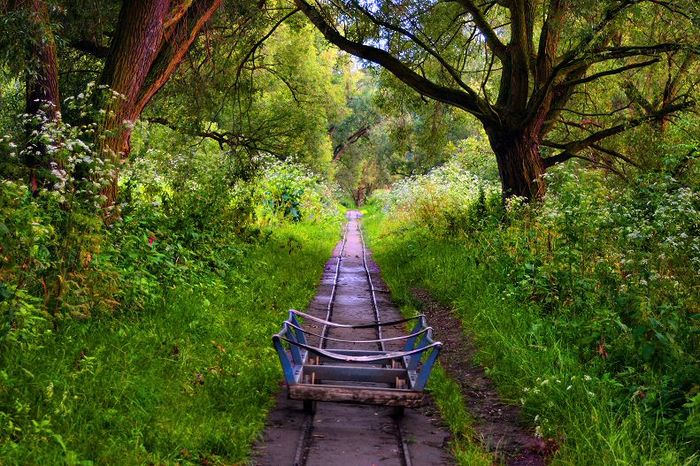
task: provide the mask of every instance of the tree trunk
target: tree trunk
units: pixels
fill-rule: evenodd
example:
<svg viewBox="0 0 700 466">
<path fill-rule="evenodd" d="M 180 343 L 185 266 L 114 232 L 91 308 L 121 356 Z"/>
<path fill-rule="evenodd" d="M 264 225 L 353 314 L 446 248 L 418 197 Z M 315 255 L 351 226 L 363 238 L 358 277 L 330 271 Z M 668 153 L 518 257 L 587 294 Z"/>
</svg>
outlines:
<svg viewBox="0 0 700 466">
<path fill-rule="evenodd" d="M 530 131 L 510 131 L 487 129 L 490 144 L 496 156 L 502 187 L 502 195 L 504 200 L 514 196 L 523 197 L 526 201 L 539 200 L 545 195 L 546 187 L 543 177 L 546 170 L 545 165 L 540 153 L 540 147 L 537 137 Z"/>
<path fill-rule="evenodd" d="M 125 0 L 122 6 L 118 23 L 102 76 L 102 83 L 108 85 L 112 91 L 119 93 L 121 97 L 113 98 L 107 107 L 108 115 L 99 133 L 105 136 L 100 148 L 106 158 L 110 159 L 117 167 L 123 156 L 128 155 L 130 148 L 129 144 L 131 132 L 130 123 L 137 117 L 134 113 L 139 94 L 153 62 L 160 48 L 164 32 L 164 23 L 170 4 L 170 0 Z M 117 190 L 117 173 L 111 184 L 104 191 L 109 207 L 116 201 Z"/>
<path fill-rule="evenodd" d="M 116 30 L 105 65 L 101 82 L 124 97 L 114 99 L 108 107 L 108 115 L 100 133 L 105 136 L 101 144 L 102 152 L 116 164 L 114 176 L 110 185 L 104 190 L 107 208 L 115 204 L 118 190 L 118 166 L 130 153 L 131 124 L 137 120 L 148 103 L 170 78 L 183 59 L 198 35 L 221 4 L 223 0 L 194 0 L 186 8 L 182 5 L 173 9 L 171 0 L 124 0 Z"/>
<path fill-rule="evenodd" d="M 50 30 L 48 13 L 45 3 L 39 0 L 32 0 L 29 4 L 31 24 L 34 33 L 29 51 L 32 71 L 27 78 L 27 101 L 26 105 L 27 113 L 33 114 L 44 108 L 49 119 L 55 119 L 60 111 L 60 107 L 56 45 L 52 34 Z"/>
<path fill-rule="evenodd" d="M 15 6 L 27 10 L 31 31 L 31 37 L 28 49 L 28 55 L 30 66 L 26 74 L 26 114 L 36 115 L 43 111 L 46 121 L 55 121 L 60 115 L 60 104 L 58 78 L 58 66 L 55 40 L 51 31 L 48 12 L 45 2 L 39 0 L 27 0 L 20 2 Z M 29 182 L 32 192 L 36 194 L 42 185 L 46 184 L 45 177 L 40 174 L 41 170 L 48 170 L 51 161 L 46 158 L 46 147 L 40 143 L 36 143 L 32 150 L 27 151 L 29 155 L 24 162 L 29 170 Z M 42 123 L 37 127 L 33 126 L 26 129 L 30 135 L 35 129 L 41 131 Z"/>
</svg>

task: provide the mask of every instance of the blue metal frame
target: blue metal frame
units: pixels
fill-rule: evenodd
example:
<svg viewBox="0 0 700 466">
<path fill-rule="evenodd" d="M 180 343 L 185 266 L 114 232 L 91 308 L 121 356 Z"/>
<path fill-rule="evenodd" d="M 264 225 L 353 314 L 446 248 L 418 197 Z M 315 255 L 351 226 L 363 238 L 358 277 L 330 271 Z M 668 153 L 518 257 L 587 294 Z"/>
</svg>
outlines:
<svg viewBox="0 0 700 466">
<path fill-rule="evenodd" d="M 301 384 L 305 369 L 320 368 L 314 364 L 309 364 L 309 353 L 319 354 L 321 358 L 340 361 L 357 356 L 371 356 L 375 357 L 371 364 L 347 366 L 336 364 L 325 368 L 326 373 L 333 373 L 333 381 L 337 377 L 340 381 L 354 382 L 376 380 L 390 380 L 398 373 L 406 374 L 407 388 L 394 389 L 398 392 L 405 391 L 423 391 L 442 346 L 441 342 L 435 342 L 432 337 L 432 329 L 428 326 L 424 316 L 417 316 L 417 321 L 401 352 L 364 351 L 360 350 L 332 350 L 319 348 L 317 353 L 308 343 L 301 325 L 294 310 L 290 310 L 288 319 L 284 322 L 281 331 L 271 337 L 281 363 L 286 384 L 289 386 Z M 387 368 L 377 367 L 377 362 L 400 361 L 402 368 Z M 385 355 L 386 359 L 376 358 Z M 348 384 L 349 388 L 358 386 Z"/>
</svg>

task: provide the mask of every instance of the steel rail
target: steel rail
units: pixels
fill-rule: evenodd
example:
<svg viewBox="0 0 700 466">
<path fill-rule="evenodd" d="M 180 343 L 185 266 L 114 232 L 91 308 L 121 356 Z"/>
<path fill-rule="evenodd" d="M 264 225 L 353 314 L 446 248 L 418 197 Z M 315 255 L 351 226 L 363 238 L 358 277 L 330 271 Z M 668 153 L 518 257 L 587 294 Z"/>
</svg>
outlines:
<svg viewBox="0 0 700 466">
<path fill-rule="evenodd" d="M 307 407 L 305 400 L 305 410 L 306 414 L 295 453 L 293 466 L 304 466 L 306 463 L 312 440 L 313 427 L 315 414 L 315 408 L 312 400 Z M 319 348 L 325 348 L 334 305 L 341 263 L 347 242 L 347 237 L 349 221 L 344 225 L 341 247 L 336 262 L 332 287 L 326 310 L 326 316 L 319 343 Z"/>
<path fill-rule="evenodd" d="M 375 289 L 367 262 L 366 245 L 361 227 L 360 228 L 358 221 L 357 228 L 360 236 L 362 247 L 362 255 L 363 265 L 367 278 L 372 299 L 372 304 L 377 325 L 377 330 L 378 338 L 380 341 L 378 346 L 381 351 L 385 351 L 385 348 L 382 330 L 382 325 L 379 313 L 379 309 L 376 298 Z"/>
<path fill-rule="evenodd" d="M 338 281 L 342 259 L 347 241 L 348 227 L 349 223 L 348 221 L 344 227 L 343 236 L 341 247 L 336 264 L 333 283 L 330 297 L 327 306 L 326 319 L 327 323 L 331 321 Z M 322 341 L 318 342 L 321 348 L 325 348 L 326 344 L 326 338 L 328 331 L 329 324 L 324 324 L 322 332 Z"/>
<path fill-rule="evenodd" d="M 307 412 L 295 453 L 293 466 L 305 466 L 313 439 L 315 408 Z M 342 258 L 346 246 L 348 229 L 350 222 L 348 221 L 345 226 L 341 248 L 336 264 L 331 294 L 327 307 L 325 323 L 320 338 L 319 347 L 324 348 L 328 340 L 336 340 L 327 336 L 332 317 Z M 367 251 L 363 233 L 358 220 L 357 229 L 361 240 L 362 250 L 362 260 L 371 295 L 376 324 L 375 328 L 378 336 L 376 341 L 380 350 L 385 351 L 381 320 L 376 295 L 376 291 L 367 262 Z M 412 466 L 410 452 L 401 427 L 401 420 L 399 416 L 393 416 L 396 434 L 402 466 Z M 398 321 L 394 323 L 403 323 Z"/>
<path fill-rule="evenodd" d="M 377 333 L 379 341 L 379 346 L 381 351 L 385 351 L 379 308 L 376 297 L 376 291 L 367 262 L 367 250 L 361 226 L 358 221 L 357 226 L 362 245 L 362 253 L 363 265 L 367 277 L 377 324 Z M 403 466 L 412 466 L 410 452 L 403 431 L 401 421 L 403 412 L 396 412 L 393 417 L 399 450 L 401 453 L 401 461 Z"/>
</svg>

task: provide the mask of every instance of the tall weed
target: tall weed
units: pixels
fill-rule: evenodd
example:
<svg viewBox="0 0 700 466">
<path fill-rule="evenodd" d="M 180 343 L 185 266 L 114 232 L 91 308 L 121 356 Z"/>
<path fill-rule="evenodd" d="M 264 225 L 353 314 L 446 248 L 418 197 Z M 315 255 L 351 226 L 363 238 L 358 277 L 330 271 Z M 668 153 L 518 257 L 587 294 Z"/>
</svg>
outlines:
<svg viewBox="0 0 700 466">
<path fill-rule="evenodd" d="M 515 199 L 502 207 L 496 188 L 453 165 L 398 184 L 389 191 L 377 194 L 373 201 L 383 210 L 382 223 L 374 233 L 376 255 L 395 288 L 421 282 L 440 298 L 454 303 L 467 328 L 480 343 L 480 357 L 507 397 L 522 405 L 541 435 L 559 439 L 563 444 L 559 459 L 565 463 L 580 455 L 588 455 L 601 465 L 622 458 L 635 464 L 675 457 L 672 464 L 684 463 L 700 445 L 697 435 L 697 404 L 700 375 L 700 321 L 697 317 L 700 246 L 700 198 L 695 190 L 664 173 L 641 176 L 628 186 L 616 186 L 601 174 L 569 167 L 556 169 L 548 176 L 549 192 L 543 204 L 527 205 Z M 611 457 L 594 456 L 612 447 Z M 643 440 L 649 448 L 639 449 Z"/>
</svg>

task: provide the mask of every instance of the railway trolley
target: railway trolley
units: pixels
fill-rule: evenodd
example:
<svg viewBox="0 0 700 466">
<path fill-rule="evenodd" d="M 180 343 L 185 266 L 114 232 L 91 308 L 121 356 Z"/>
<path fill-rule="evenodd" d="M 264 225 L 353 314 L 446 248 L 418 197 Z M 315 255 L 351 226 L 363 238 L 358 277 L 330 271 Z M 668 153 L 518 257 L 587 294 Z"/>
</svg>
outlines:
<svg viewBox="0 0 700 466">
<path fill-rule="evenodd" d="M 424 315 L 386 322 L 372 322 L 351 325 L 332 322 L 295 310 L 290 310 L 287 320 L 283 323 L 281 331 L 272 337 L 274 346 L 281 362 L 289 398 L 303 400 L 305 410 L 313 410 L 314 401 L 327 401 L 381 405 L 399 408 L 395 411 L 401 414 L 404 407 L 418 407 L 424 403 L 424 390 L 431 371 L 443 344 L 433 340 L 432 328 L 428 326 Z M 387 338 L 353 340 L 327 337 L 327 332 L 329 328 L 358 329 L 375 329 L 378 336 L 382 335 L 381 328 L 403 324 L 415 321 L 412 331 L 405 335 Z M 327 341 L 352 345 L 377 344 L 378 350 L 326 348 Z M 307 329 L 308 322 L 322 325 L 324 330 L 320 335 Z M 385 342 L 403 342 L 401 350 L 385 350 Z M 309 344 L 310 339 L 318 340 L 316 345 Z"/>
</svg>

